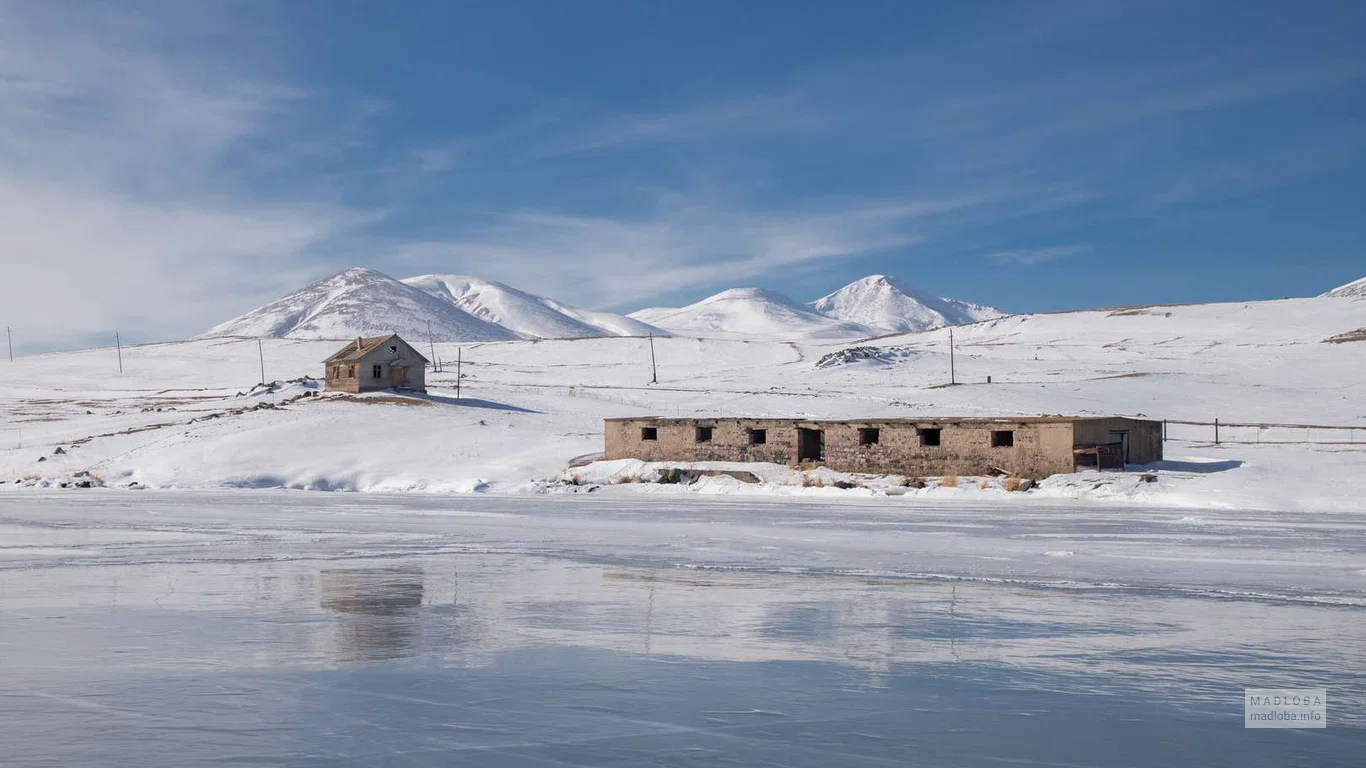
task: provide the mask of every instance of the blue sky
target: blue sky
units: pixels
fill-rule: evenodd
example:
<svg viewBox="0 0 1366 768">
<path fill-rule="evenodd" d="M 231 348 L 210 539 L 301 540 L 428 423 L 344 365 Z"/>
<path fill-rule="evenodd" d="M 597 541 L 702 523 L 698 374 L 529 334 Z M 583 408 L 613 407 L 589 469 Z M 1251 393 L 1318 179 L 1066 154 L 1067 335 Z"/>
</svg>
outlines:
<svg viewBox="0 0 1366 768">
<path fill-rule="evenodd" d="M 806 301 L 868 273 L 890 273 L 931 291 L 1015 311 L 1312 295 L 1366 274 L 1366 7 L 1358 2 L 1105 3 L 771 2 L 242 2 L 222 3 L 0 3 L 0 236 L 9 279 L 0 288 L 8 323 L 48 338 L 83 338 L 119 326 L 136 339 L 186 336 L 341 268 L 362 264 L 399 277 L 428 272 L 476 274 L 587 306 L 616 309 L 686 303 L 728 286 L 761 285 Z"/>
</svg>

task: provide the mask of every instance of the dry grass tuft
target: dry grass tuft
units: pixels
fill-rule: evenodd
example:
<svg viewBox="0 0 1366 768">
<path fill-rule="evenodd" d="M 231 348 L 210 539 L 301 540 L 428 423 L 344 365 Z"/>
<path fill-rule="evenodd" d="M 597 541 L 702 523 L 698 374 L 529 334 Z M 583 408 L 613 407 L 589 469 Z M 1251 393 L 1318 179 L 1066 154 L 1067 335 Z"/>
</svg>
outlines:
<svg viewBox="0 0 1366 768">
<path fill-rule="evenodd" d="M 366 405 L 374 405 L 385 404 L 424 407 L 428 407 L 432 405 L 431 401 L 396 395 L 376 395 L 360 396 L 345 394 L 343 395 L 335 395 L 326 399 L 330 402 L 348 402 Z"/>
<path fill-rule="evenodd" d="M 1014 476 L 1004 478 L 1003 487 L 1007 492 L 1016 492 L 1020 490 L 1021 486 L 1021 478 Z"/>
<path fill-rule="evenodd" d="M 1359 341 L 1366 341 L 1366 328 L 1363 328 L 1344 333 L 1325 339 L 1324 342 L 1336 344 Z"/>
<path fill-rule="evenodd" d="M 818 488 L 823 488 L 826 484 L 824 479 L 819 477 L 813 477 L 812 475 L 804 473 L 801 479 L 801 486 L 805 488 L 817 487 Z"/>
<path fill-rule="evenodd" d="M 958 486 L 958 477 L 955 475 L 946 475 L 941 478 L 940 487 L 955 488 Z"/>
</svg>

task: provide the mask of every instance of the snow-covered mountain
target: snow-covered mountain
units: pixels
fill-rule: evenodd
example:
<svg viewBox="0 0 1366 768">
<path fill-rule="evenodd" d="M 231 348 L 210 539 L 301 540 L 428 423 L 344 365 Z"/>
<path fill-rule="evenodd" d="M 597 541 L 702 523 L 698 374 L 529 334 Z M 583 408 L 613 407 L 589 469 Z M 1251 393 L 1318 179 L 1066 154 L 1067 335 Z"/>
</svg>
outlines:
<svg viewBox="0 0 1366 768">
<path fill-rule="evenodd" d="M 474 316 L 450 302 L 439 299 L 420 289 L 370 269 L 357 267 L 336 274 L 210 329 L 202 337 L 240 336 L 306 339 L 345 339 L 394 332 L 407 336 L 415 342 L 428 338 L 429 331 L 438 340 L 461 341 L 492 341 L 517 339 L 518 335 L 512 331 Z"/>
<path fill-rule="evenodd" d="M 611 313 L 579 309 L 496 282 L 473 277 L 437 274 L 407 278 L 402 281 L 481 319 L 499 325 L 524 337 L 543 338 L 668 335 L 662 330 L 635 319 Z"/>
<path fill-rule="evenodd" d="M 1366 277 L 1344 285 L 1322 294 L 1323 297 L 1366 297 Z"/>
<path fill-rule="evenodd" d="M 1002 312 L 991 307 L 938 297 L 916 289 L 894 278 L 882 275 L 870 275 L 810 303 L 809 307 L 822 315 L 884 331 L 895 332 L 915 331 L 951 325 L 962 325 L 1004 316 Z"/>
<path fill-rule="evenodd" d="M 874 334 L 869 328 L 860 324 L 841 321 L 818 313 L 779 293 L 757 288 L 739 288 L 724 291 L 682 308 L 650 308 L 631 313 L 630 317 L 679 334 L 697 334 L 761 339 L 815 339 L 858 338 Z"/>
</svg>

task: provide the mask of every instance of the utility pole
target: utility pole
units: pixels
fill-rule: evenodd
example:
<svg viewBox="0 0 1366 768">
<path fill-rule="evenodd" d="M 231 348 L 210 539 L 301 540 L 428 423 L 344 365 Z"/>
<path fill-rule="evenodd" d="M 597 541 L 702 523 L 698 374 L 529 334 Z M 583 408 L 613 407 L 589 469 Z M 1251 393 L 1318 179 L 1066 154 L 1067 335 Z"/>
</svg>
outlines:
<svg viewBox="0 0 1366 768">
<path fill-rule="evenodd" d="M 952 325 L 949 329 L 950 341 L 950 357 L 951 385 L 956 383 L 956 377 L 954 353 L 954 338 Z"/>
<path fill-rule="evenodd" d="M 8 325 L 6 328 L 10 362 L 13 362 L 12 330 Z"/>
<path fill-rule="evenodd" d="M 440 370 L 439 361 L 436 356 L 434 348 L 434 340 L 431 329 L 431 324 L 430 320 L 427 320 L 427 327 L 429 338 L 429 348 L 432 356 L 433 368 L 434 372 L 439 372 Z"/>
<path fill-rule="evenodd" d="M 122 373 L 123 369 L 121 358 L 121 342 L 120 337 L 118 332 L 116 330 L 116 349 L 118 357 L 118 362 L 119 372 Z"/>
<path fill-rule="evenodd" d="M 262 342 L 258 337 L 258 356 L 260 364 L 260 372 L 261 376 L 260 380 L 262 385 L 266 384 L 265 379 L 264 364 Z"/>
<path fill-rule="evenodd" d="M 649 343 L 651 355 L 652 377 L 651 383 L 653 384 L 657 383 L 657 375 L 656 360 L 652 332 L 649 335 Z"/>
<path fill-rule="evenodd" d="M 457 400 L 461 399 L 461 376 L 462 354 L 462 348 L 457 348 L 457 378 L 456 382 L 457 388 Z"/>
</svg>

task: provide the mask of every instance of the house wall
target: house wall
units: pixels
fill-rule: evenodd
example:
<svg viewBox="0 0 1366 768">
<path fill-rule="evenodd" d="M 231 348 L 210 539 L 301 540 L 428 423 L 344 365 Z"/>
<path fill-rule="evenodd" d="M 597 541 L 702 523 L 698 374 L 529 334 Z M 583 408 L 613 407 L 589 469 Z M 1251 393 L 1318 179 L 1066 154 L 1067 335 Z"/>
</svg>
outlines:
<svg viewBox="0 0 1366 768">
<path fill-rule="evenodd" d="M 370 351 L 354 362 L 356 373 L 355 379 L 345 377 L 346 368 L 354 363 L 327 364 L 325 372 L 325 388 L 330 391 L 339 391 L 355 393 L 391 389 L 393 385 L 391 365 L 394 361 L 401 361 L 408 366 L 404 388 L 425 392 L 425 363 L 420 354 L 400 338 L 396 337 Z M 373 367 L 377 364 L 382 365 L 381 376 L 377 378 L 373 376 Z M 336 365 L 341 365 L 343 375 L 340 379 L 333 375 Z M 397 347 L 397 351 L 390 351 L 390 345 Z"/>
<path fill-rule="evenodd" d="M 799 427 L 824 430 L 826 459 L 821 464 L 840 471 L 883 472 L 921 476 L 994 474 L 998 468 L 1029 478 L 1074 471 L 1072 422 L 1020 422 L 1007 420 L 984 422 L 944 422 L 868 421 L 812 422 L 799 420 L 743 419 L 714 420 L 666 419 L 607 420 L 604 433 L 604 459 L 635 458 L 650 461 L 756 461 L 795 465 L 798 454 L 797 437 Z M 992 447 L 991 434 L 998 430 L 1014 431 L 1013 447 Z M 941 429 L 939 446 L 921 446 L 920 429 L 937 428 Z M 863 427 L 879 429 L 877 445 L 860 445 L 859 429 Z M 768 441 L 763 445 L 750 445 L 747 432 L 750 428 L 765 428 Z M 713 438 L 711 443 L 696 443 L 696 426 L 713 426 Z M 653 441 L 641 440 L 641 429 L 654 426 L 658 437 Z"/>
<path fill-rule="evenodd" d="M 670 420 L 641 419 L 604 422 L 604 458 L 637 458 L 648 461 L 725 461 L 787 463 L 795 462 L 797 453 L 796 426 L 805 422 L 723 419 L 715 420 Z M 752 445 L 749 441 L 749 428 L 766 428 L 766 444 Z M 697 426 L 712 426 L 712 442 L 696 443 Z M 641 440 L 641 428 L 652 426 L 657 429 L 657 441 Z"/>
<path fill-rule="evenodd" d="M 325 372 L 325 390 L 330 391 L 337 391 L 353 393 L 358 393 L 360 384 L 359 375 L 359 365 L 356 366 L 357 377 L 346 377 L 346 371 L 350 363 L 342 363 L 338 364 L 327 364 Z M 340 376 L 334 375 L 340 369 Z"/>
<path fill-rule="evenodd" d="M 391 364 L 398 360 L 407 365 L 407 372 L 404 388 L 425 391 L 425 364 L 423 360 L 413 348 L 399 338 L 395 338 L 366 353 L 361 359 L 358 371 L 360 391 L 379 391 L 393 388 Z M 381 375 L 378 379 L 372 376 L 374 365 L 381 365 Z M 397 347 L 397 352 L 389 350 L 391 345 Z"/>
<path fill-rule="evenodd" d="M 1120 437 L 1112 433 L 1119 431 L 1127 431 L 1129 446 L 1128 464 L 1144 464 L 1163 460 L 1162 424 L 1157 421 L 1115 417 L 1082 421 L 1078 421 L 1075 426 L 1075 443 L 1078 447 L 1103 443 L 1118 442 Z"/>
</svg>

